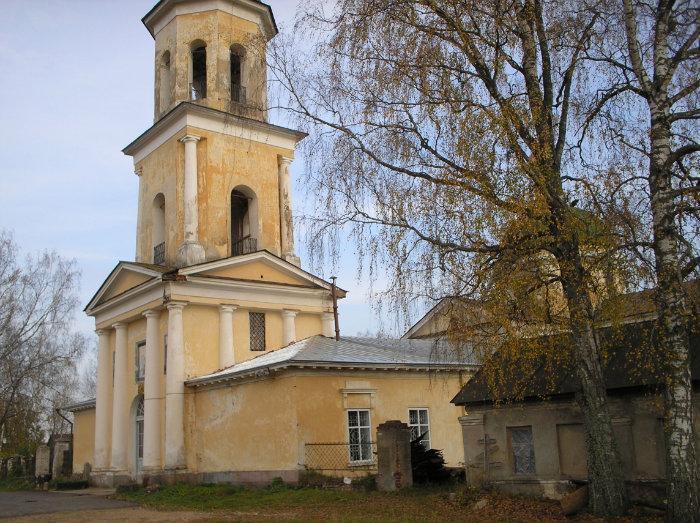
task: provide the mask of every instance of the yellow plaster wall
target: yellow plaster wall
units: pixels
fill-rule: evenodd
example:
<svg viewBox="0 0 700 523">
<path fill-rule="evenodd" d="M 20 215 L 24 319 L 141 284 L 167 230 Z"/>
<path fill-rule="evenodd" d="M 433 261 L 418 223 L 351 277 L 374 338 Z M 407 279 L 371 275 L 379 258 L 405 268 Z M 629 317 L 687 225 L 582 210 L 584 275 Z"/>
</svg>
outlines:
<svg viewBox="0 0 700 523">
<path fill-rule="evenodd" d="M 177 140 L 182 136 L 178 135 L 160 146 L 136 165 L 136 171 L 140 173 L 138 180 L 139 186 L 136 262 L 153 263 L 153 203 L 156 196 L 160 193 L 164 194 L 165 204 L 165 227 L 166 265 L 173 266 L 176 259 L 177 250 L 183 239 L 183 212 L 182 202 L 184 158 L 184 145 Z"/>
<path fill-rule="evenodd" d="M 185 337 L 185 372 L 187 378 L 204 375 L 215 371 L 219 368 L 218 355 L 219 333 L 219 312 L 218 307 L 189 304 L 183 311 L 183 322 Z"/>
<path fill-rule="evenodd" d="M 324 372 L 296 371 L 274 377 L 195 391 L 193 401 L 197 419 L 196 431 L 190 436 L 197 447 L 191 450 L 191 467 L 195 462 L 198 472 L 226 471 L 283 470 L 297 469 L 302 461 L 304 443 L 347 443 L 347 408 L 370 408 L 373 440 L 376 436 L 376 427 L 385 421 L 396 419 L 408 422 L 408 408 L 429 408 L 432 448 L 441 449 L 449 466 L 458 466 L 463 459 L 462 438 L 458 418 L 463 412 L 461 408 L 453 406 L 450 401 L 460 388 L 465 377 L 460 378 L 459 373 L 432 375 L 428 373 L 386 372 Z M 373 393 L 349 394 L 346 404 L 342 390 L 347 388 L 372 389 Z"/>
<path fill-rule="evenodd" d="M 151 277 L 138 273 L 124 270 L 110 286 L 107 290 L 100 302 L 103 302 L 124 292 L 151 279 Z"/>
<path fill-rule="evenodd" d="M 311 336 L 317 335 L 322 333 L 322 322 L 320 314 L 310 314 L 298 313 L 295 319 L 296 336 L 297 340 L 302 340 Z"/>
<path fill-rule="evenodd" d="M 83 472 L 84 463 L 94 464 L 95 418 L 95 408 L 90 409 L 82 410 L 74 413 L 73 428 L 73 473 L 77 474 Z"/>
<path fill-rule="evenodd" d="M 159 147 L 137 164 L 136 169 L 140 172 L 139 205 L 139 216 L 137 230 L 137 261 L 151 263 L 153 259 L 153 201 L 158 193 L 163 193 L 165 199 L 166 265 L 175 266 L 178 247 L 182 243 L 184 212 L 182 201 L 184 177 L 184 145 L 177 140 L 188 133 L 203 137 L 197 144 L 198 174 L 198 229 L 199 241 L 204 247 L 207 261 L 225 258 L 231 254 L 230 239 L 230 196 L 233 189 L 245 187 L 257 196 L 257 248 L 280 256 L 280 231 L 278 169 L 278 156 L 293 157 L 293 151 L 249 140 L 189 127 Z"/>
<path fill-rule="evenodd" d="M 297 469 L 298 454 L 296 407 L 297 403 L 293 380 L 282 377 L 240 384 L 236 386 L 197 391 L 194 400 L 197 422 L 197 430 L 193 440 L 196 446 L 194 461 L 198 472 L 207 472 L 235 470 L 241 471 L 284 470 Z"/>
<path fill-rule="evenodd" d="M 214 276 L 228 278 L 232 278 L 281 283 L 295 285 L 302 285 L 309 286 L 309 281 L 281 271 L 261 261 L 254 261 L 245 264 L 216 269 L 202 273 L 210 276 Z"/>
</svg>

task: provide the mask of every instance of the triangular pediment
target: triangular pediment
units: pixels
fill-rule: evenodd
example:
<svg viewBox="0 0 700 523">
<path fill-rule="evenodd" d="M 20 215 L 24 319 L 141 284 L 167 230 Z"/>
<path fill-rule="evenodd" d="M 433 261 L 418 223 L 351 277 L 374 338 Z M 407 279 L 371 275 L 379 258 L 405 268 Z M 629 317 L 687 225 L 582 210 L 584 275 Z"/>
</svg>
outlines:
<svg viewBox="0 0 700 523">
<path fill-rule="evenodd" d="M 181 269 L 178 273 L 190 277 L 202 277 L 260 282 L 277 284 L 331 289 L 329 283 L 266 251 L 260 251 L 250 254 L 228 258 Z M 339 290 L 344 296 L 344 291 Z"/>
<path fill-rule="evenodd" d="M 119 262 L 109 275 L 88 304 L 85 309 L 88 313 L 97 306 L 107 302 L 112 299 L 140 286 L 156 278 L 160 278 L 168 269 L 130 262 Z"/>
</svg>

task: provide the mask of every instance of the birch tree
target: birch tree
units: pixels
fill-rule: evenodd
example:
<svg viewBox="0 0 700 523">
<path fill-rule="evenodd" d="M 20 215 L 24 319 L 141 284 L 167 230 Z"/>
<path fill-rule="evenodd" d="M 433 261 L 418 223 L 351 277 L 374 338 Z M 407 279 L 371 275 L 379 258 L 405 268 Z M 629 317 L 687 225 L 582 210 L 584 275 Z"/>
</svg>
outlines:
<svg viewBox="0 0 700 523">
<path fill-rule="evenodd" d="M 382 262 L 392 275 L 391 293 L 398 298 L 445 289 L 443 296 L 478 297 L 500 293 L 493 276 L 496 269 L 508 281 L 508 267 L 519 267 L 533 286 L 517 285 L 524 296 L 552 290 L 563 304 L 566 329 L 571 331 L 580 392 L 578 398 L 586 426 L 592 510 L 603 515 L 624 513 L 627 498 L 607 404 L 591 296 L 595 283 L 582 255 L 582 239 L 590 228 L 590 219 L 579 209 L 577 188 L 567 180 L 577 167 L 567 162 L 572 103 L 582 58 L 599 15 L 580 8 L 579 3 L 514 0 L 471 2 L 456 0 L 343 0 L 328 15 L 316 5 L 297 24 L 297 45 L 281 42 L 271 48 L 273 72 L 290 99 L 286 107 L 311 134 L 307 148 L 307 182 L 321 202 L 311 223 L 311 237 L 318 251 L 341 226 L 348 227 L 361 257 L 368 258 L 370 274 Z M 318 42 L 304 60 L 303 49 L 311 41 Z"/>
<path fill-rule="evenodd" d="M 693 423 L 692 387 L 689 348 L 689 332 L 698 320 L 682 284 L 689 275 L 697 275 L 700 258 L 697 240 L 700 204 L 700 178 L 698 172 L 700 156 L 700 8 L 696 2 L 665 0 L 654 2 L 635 0 L 621 0 L 600 11 L 605 24 L 598 43 L 588 56 L 606 75 L 609 84 L 600 90 L 587 119 L 586 126 L 599 118 L 608 134 L 630 158 L 636 158 L 646 171 L 641 177 L 646 185 L 643 189 L 650 217 L 649 232 L 656 286 L 660 349 L 666 361 L 664 394 L 665 404 L 665 437 L 668 495 L 667 520 L 672 521 L 700 521 L 698 458 Z M 633 125 L 630 116 L 640 114 L 643 125 Z M 624 31 L 612 31 L 613 27 L 623 27 Z M 639 173 L 627 181 L 639 178 Z"/>
<path fill-rule="evenodd" d="M 17 246 L 10 234 L 0 231 L 0 434 L 11 431 L 17 435 L 36 428 L 23 425 L 30 422 L 44 429 L 55 427 L 56 418 L 54 409 L 69 398 L 75 372 L 75 363 L 85 347 L 84 337 L 73 330 L 72 320 L 77 306 L 77 287 L 79 274 L 72 262 L 64 260 L 54 253 L 44 253 L 35 257 L 19 258 Z"/>
</svg>

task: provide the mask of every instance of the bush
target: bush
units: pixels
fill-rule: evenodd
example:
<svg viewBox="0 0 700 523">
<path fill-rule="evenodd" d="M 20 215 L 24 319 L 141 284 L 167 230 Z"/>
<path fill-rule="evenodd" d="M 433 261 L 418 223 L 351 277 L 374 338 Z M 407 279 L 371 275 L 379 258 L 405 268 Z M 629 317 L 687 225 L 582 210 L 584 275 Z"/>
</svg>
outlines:
<svg viewBox="0 0 700 523">
<path fill-rule="evenodd" d="M 421 442 L 425 434 L 411 441 L 411 459 L 413 480 L 414 484 L 424 484 L 431 483 L 435 484 L 444 483 L 451 479 L 450 471 L 445 466 L 445 461 L 441 450 L 431 449 L 426 449 Z"/>
<path fill-rule="evenodd" d="M 55 482 L 55 488 L 58 490 L 72 490 L 83 489 L 88 488 L 89 484 L 87 480 L 60 480 Z"/>
</svg>

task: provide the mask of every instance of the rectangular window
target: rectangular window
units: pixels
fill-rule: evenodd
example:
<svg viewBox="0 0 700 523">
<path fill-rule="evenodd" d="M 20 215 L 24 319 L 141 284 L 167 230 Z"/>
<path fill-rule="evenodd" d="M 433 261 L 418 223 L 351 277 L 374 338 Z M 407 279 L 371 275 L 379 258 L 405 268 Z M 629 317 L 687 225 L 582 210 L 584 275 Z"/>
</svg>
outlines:
<svg viewBox="0 0 700 523">
<path fill-rule="evenodd" d="M 167 334 L 165 335 L 164 336 L 164 350 L 163 369 L 163 373 L 167 375 L 167 361 L 168 349 L 167 342 L 168 338 Z"/>
<path fill-rule="evenodd" d="M 427 449 L 431 448 L 430 438 L 429 419 L 428 409 L 409 409 L 409 422 L 408 424 L 411 430 L 411 439 L 414 440 L 422 436 L 420 443 Z"/>
<path fill-rule="evenodd" d="M 521 427 L 508 427 L 508 439 L 511 452 L 514 473 L 519 475 L 522 474 L 535 474 L 535 460 L 533 436 L 531 426 L 523 426 Z"/>
<path fill-rule="evenodd" d="M 146 342 L 142 341 L 136 344 L 135 357 L 135 378 L 138 383 L 144 381 L 145 375 L 145 364 Z"/>
<path fill-rule="evenodd" d="M 257 312 L 249 312 L 250 334 L 250 351 L 266 351 L 265 334 L 265 314 Z"/>
<path fill-rule="evenodd" d="M 349 457 L 350 463 L 367 462 L 372 461 L 371 429 L 370 418 L 370 410 L 347 410 L 348 418 L 348 429 Z"/>
</svg>

